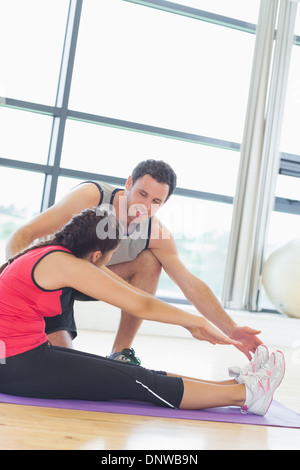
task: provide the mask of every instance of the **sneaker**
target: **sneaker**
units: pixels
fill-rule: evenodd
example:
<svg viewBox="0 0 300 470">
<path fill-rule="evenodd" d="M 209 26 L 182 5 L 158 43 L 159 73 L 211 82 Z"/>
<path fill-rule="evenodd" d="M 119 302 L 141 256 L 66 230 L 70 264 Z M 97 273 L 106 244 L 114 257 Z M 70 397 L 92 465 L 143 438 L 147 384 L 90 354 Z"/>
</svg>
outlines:
<svg viewBox="0 0 300 470">
<path fill-rule="evenodd" d="M 270 356 L 269 361 L 262 366 L 257 373 L 251 373 L 243 376 L 243 382 L 246 387 L 246 400 L 244 405 L 241 410 L 243 414 L 247 412 L 258 415 L 265 415 L 269 408 L 272 402 L 274 392 L 280 384 L 283 378 L 285 371 L 285 360 L 282 352 L 276 351 Z"/>
<path fill-rule="evenodd" d="M 234 377 L 238 384 L 243 383 L 243 376 L 248 374 L 257 372 L 263 364 L 269 360 L 269 353 L 268 348 L 264 345 L 259 345 L 256 350 L 251 361 L 244 367 L 242 368 L 238 366 L 229 367 L 228 371 L 230 377 Z"/>
<path fill-rule="evenodd" d="M 120 352 L 113 353 L 109 356 L 107 357 L 110 359 L 119 361 L 128 362 L 135 365 L 141 365 L 141 363 L 140 359 L 135 356 L 135 352 L 133 348 L 126 348 L 128 349 L 124 349 Z"/>
</svg>

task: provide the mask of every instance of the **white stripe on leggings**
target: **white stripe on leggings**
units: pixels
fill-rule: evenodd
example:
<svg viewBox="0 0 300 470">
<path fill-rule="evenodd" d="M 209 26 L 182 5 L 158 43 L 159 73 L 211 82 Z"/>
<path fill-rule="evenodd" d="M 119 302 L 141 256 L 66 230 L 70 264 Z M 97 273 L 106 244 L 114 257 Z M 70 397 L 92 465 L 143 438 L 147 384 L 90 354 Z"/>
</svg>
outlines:
<svg viewBox="0 0 300 470">
<path fill-rule="evenodd" d="M 137 380 L 136 379 L 136 383 L 137 383 L 141 385 L 145 388 L 156 397 L 165 403 L 172 408 L 175 408 L 175 406 L 174 406 L 165 400 L 150 389 L 145 385 Z"/>
</svg>

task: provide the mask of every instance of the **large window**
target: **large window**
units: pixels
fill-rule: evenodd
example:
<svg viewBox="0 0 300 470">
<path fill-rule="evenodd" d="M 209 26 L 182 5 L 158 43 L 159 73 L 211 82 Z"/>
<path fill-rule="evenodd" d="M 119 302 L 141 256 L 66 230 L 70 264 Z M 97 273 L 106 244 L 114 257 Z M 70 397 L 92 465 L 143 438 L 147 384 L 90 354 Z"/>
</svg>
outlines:
<svg viewBox="0 0 300 470">
<path fill-rule="evenodd" d="M 110 0 L 0 0 L 0 54 L 1 60 L 0 83 L 0 176 L 1 260 L 5 259 L 4 246 L 10 233 L 27 220 L 59 199 L 76 184 L 87 179 L 102 180 L 122 187 L 136 164 L 145 158 L 164 159 L 178 174 L 178 187 L 175 194 L 160 211 L 160 217 L 174 235 L 181 258 L 192 272 L 208 283 L 217 296 L 221 297 L 240 163 L 241 147 L 244 134 L 260 4 L 259 0 L 193 0 L 164 1 Z M 300 81 L 299 36 L 295 36 L 292 55 L 281 143 L 282 162 L 276 188 L 276 202 L 270 224 L 268 250 L 292 236 L 299 237 L 299 204 L 300 149 L 297 135 Z M 163 273 L 158 292 L 159 297 L 184 301 L 183 295 L 170 279 Z M 299 11 L 294 33 L 300 36 Z M 263 300 L 263 307 L 269 308 L 268 300 Z M 283 226 L 288 227 L 284 233 L 277 228 Z"/>
</svg>

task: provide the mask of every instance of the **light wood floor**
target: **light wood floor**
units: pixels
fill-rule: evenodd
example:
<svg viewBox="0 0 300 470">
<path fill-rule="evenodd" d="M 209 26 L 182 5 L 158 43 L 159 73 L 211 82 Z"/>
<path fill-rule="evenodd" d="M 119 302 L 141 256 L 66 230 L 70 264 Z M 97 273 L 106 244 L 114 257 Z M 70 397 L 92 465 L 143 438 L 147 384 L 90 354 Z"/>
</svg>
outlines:
<svg viewBox="0 0 300 470">
<path fill-rule="evenodd" d="M 210 450 L 214 449 L 243 450 L 254 449 L 263 450 L 300 449 L 300 429 L 294 429 L 186 420 L 168 419 L 90 412 L 54 409 L 26 406 L 0 404 L 0 450 L 170 450 Z M 229 365 L 244 365 L 245 361 L 243 355 L 233 348 L 226 346 L 214 346 L 191 339 L 177 339 L 160 337 L 138 336 L 134 346 L 145 367 L 163 369 L 173 372 L 205 379 L 220 379 L 227 378 L 227 369 Z M 275 393 L 275 399 L 300 414 L 300 353 L 292 348 L 281 348 L 286 355 L 287 369 L 284 381 Z M 113 339 L 113 334 L 82 331 L 74 343 L 75 348 L 104 355 L 109 352 Z M 271 350 L 278 348 L 270 345 Z"/>
</svg>

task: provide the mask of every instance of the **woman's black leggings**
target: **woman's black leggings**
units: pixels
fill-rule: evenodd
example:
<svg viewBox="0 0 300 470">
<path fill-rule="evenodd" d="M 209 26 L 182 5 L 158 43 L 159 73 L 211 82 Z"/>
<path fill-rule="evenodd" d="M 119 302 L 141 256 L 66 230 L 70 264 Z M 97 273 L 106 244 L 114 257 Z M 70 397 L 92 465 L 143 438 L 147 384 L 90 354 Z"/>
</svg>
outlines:
<svg viewBox="0 0 300 470">
<path fill-rule="evenodd" d="M 0 363 L 0 393 L 35 398 L 58 399 L 68 399 L 98 401 L 117 399 L 127 399 L 148 402 L 159 406 L 179 408 L 183 394 L 183 382 L 181 378 L 167 376 L 165 372 L 153 371 L 125 362 L 121 362 L 71 349 L 61 348 L 45 343 L 40 346 L 27 352 L 7 358 L 4 363 Z"/>
</svg>

